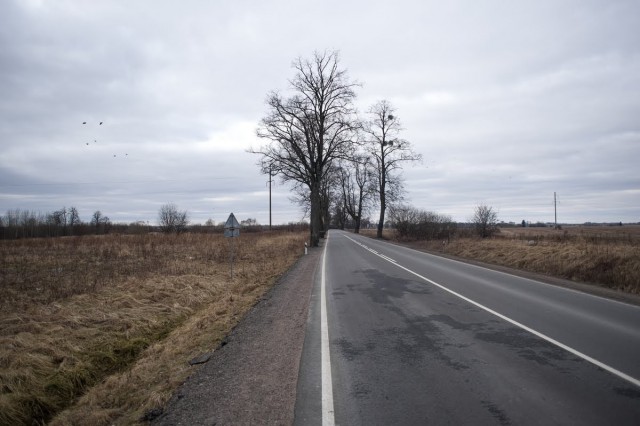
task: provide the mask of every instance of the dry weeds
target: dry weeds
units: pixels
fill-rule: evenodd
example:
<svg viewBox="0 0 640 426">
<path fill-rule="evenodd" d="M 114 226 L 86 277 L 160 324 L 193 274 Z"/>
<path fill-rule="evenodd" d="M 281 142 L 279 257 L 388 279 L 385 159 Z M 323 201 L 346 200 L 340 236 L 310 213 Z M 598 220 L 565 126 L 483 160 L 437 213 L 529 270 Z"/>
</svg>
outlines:
<svg viewBox="0 0 640 426">
<path fill-rule="evenodd" d="M 634 294 L 640 294 L 640 226 L 627 225 L 619 227 L 597 226 L 572 226 L 559 230 L 551 228 L 505 228 L 492 239 L 466 238 L 454 238 L 445 244 L 441 241 L 425 241 L 411 242 L 410 246 L 435 252 L 444 252 L 455 256 L 581 282 L 594 284 Z"/>
<path fill-rule="evenodd" d="M 162 407 L 173 391 L 193 370 L 188 361 L 215 348 L 236 323 L 301 253 L 307 233 L 274 233 L 270 234 L 246 234 L 235 241 L 236 261 L 233 281 L 229 278 L 228 241 L 217 235 L 155 235 L 86 237 L 2 242 L 0 253 L 2 264 L 0 291 L 2 310 L 0 321 L 0 424 L 35 424 L 49 421 L 53 424 L 130 424 L 138 422 L 148 410 Z"/>
</svg>

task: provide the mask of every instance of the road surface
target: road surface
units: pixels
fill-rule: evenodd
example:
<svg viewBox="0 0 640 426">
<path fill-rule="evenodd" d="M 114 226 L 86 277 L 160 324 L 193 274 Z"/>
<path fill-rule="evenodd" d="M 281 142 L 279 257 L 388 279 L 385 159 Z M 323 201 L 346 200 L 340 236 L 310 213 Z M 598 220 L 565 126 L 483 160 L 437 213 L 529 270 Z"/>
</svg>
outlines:
<svg viewBox="0 0 640 426">
<path fill-rule="evenodd" d="M 640 307 L 619 302 L 419 252 L 406 248 L 340 231 L 331 231 L 325 243 L 322 270 L 314 285 L 299 373 L 295 411 L 295 424 L 387 425 L 432 424 L 522 424 L 639 425 L 640 418 Z"/>
</svg>

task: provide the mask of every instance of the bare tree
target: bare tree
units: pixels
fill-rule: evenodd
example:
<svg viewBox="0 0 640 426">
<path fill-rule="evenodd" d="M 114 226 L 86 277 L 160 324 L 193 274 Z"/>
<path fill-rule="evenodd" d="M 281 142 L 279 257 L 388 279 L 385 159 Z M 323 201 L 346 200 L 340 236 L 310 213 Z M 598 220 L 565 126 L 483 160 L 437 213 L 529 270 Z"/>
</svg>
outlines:
<svg viewBox="0 0 640 426">
<path fill-rule="evenodd" d="M 69 210 L 68 213 L 68 222 L 70 229 L 70 233 L 73 234 L 74 228 L 75 227 L 81 224 L 78 211 L 77 208 L 76 208 L 72 206 Z"/>
<path fill-rule="evenodd" d="M 341 200 L 336 190 L 339 185 L 338 180 L 338 169 L 330 165 L 320 185 L 319 209 L 320 211 L 320 238 L 324 238 L 324 233 L 328 230 L 331 216 L 331 208 L 336 204 L 336 200 Z M 293 185 L 289 199 L 300 206 L 305 217 L 310 217 L 311 194 L 308 186 L 298 182 Z"/>
<path fill-rule="evenodd" d="M 333 203 L 333 208 L 331 218 L 331 225 L 340 229 L 345 229 L 346 223 L 347 225 L 348 216 L 341 198 Z"/>
<path fill-rule="evenodd" d="M 64 207 L 59 210 L 55 211 L 49 215 L 49 224 L 54 226 L 55 231 L 55 235 L 60 235 L 60 230 L 62 230 L 62 236 L 67 234 L 68 213 L 66 207 Z"/>
<path fill-rule="evenodd" d="M 380 213 L 376 237 L 381 238 L 385 219 L 385 213 L 389 203 L 400 198 L 403 186 L 401 176 L 399 172 L 403 163 L 421 161 L 421 154 L 415 153 L 409 141 L 398 138 L 402 128 L 399 120 L 395 113 L 395 109 L 387 100 L 382 100 L 373 105 L 368 112 L 372 118 L 364 124 L 364 131 L 367 136 L 367 143 L 368 149 L 374 160 L 376 169 L 377 190 L 379 197 Z"/>
<path fill-rule="evenodd" d="M 93 226 L 97 229 L 100 225 L 102 222 L 103 215 L 102 214 L 100 210 L 96 210 L 92 215 L 91 224 Z"/>
<path fill-rule="evenodd" d="M 358 125 L 353 104 L 357 84 L 350 81 L 345 70 L 339 68 L 338 52 L 316 52 L 311 60 L 299 58 L 292 63 L 296 73 L 289 86 L 294 93 L 291 97 L 284 97 L 275 91 L 269 94 L 267 102 L 269 108 L 267 116 L 262 119 L 257 132 L 258 137 L 269 140 L 268 144 L 250 152 L 263 155 L 259 163 L 263 174 L 267 174 L 271 171 L 285 181 L 292 181 L 308 187 L 310 210 L 310 246 L 318 246 L 324 217 L 322 202 L 322 186 L 327 177 L 332 161 L 338 158 L 347 157 L 352 148 L 356 129 Z"/>
<path fill-rule="evenodd" d="M 374 184 L 375 172 L 370 157 L 361 155 L 354 158 L 349 162 L 344 164 L 339 170 L 339 180 L 341 189 L 342 203 L 345 212 L 351 217 L 354 222 L 354 232 L 359 233 L 363 214 L 366 214 L 373 200 L 376 188 Z"/>
<path fill-rule="evenodd" d="M 480 204 L 475 209 L 473 220 L 472 220 L 475 227 L 476 231 L 481 238 L 489 237 L 498 231 L 497 222 L 498 224 L 498 219 L 497 212 L 491 207 L 484 204 Z"/>
<path fill-rule="evenodd" d="M 390 215 L 395 227 L 397 237 L 402 239 L 417 240 L 432 240 L 437 239 L 444 240 L 448 242 L 456 230 L 456 225 L 450 216 L 442 215 L 432 212 L 423 210 L 407 205 L 395 205 L 390 208 Z"/>
<path fill-rule="evenodd" d="M 91 224 L 95 229 L 96 234 L 99 234 L 101 232 L 108 233 L 111 226 L 111 222 L 109 217 L 102 214 L 100 210 L 96 210 L 92 215 Z"/>
<path fill-rule="evenodd" d="M 188 211 L 179 211 L 177 206 L 172 203 L 168 204 L 162 205 L 159 211 L 159 224 L 162 232 L 169 233 L 174 232 L 179 233 L 184 231 L 188 224 Z"/>
</svg>

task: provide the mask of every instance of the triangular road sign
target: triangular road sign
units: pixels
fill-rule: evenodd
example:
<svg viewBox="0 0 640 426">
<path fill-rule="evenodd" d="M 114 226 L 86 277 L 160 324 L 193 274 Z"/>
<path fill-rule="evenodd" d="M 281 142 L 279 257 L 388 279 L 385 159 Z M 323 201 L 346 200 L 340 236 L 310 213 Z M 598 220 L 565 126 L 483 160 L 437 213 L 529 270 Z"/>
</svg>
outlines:
<svg viewBox="0 0 640 426">
<path fill-rule="evenodd" d="M 224 226 L 225 229 L 235 229 L 240 228 L 240 225 L 235 217 L 233 213 L 231 213 L 228 218 Z"/>
</svg>

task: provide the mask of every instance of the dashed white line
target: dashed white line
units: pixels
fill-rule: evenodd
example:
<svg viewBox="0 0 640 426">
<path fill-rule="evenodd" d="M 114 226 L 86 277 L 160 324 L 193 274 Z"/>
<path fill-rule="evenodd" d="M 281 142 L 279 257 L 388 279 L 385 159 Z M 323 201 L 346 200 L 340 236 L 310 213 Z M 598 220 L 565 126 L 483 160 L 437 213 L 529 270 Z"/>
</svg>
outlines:
<svg viewBox="0 0 640 426">
<path fill-rule="evenodd" d="M 377 256 L 389 261 L 398 267 L 435 286 L 486 311 L 549 342 L 599 367 L 639 387 L 640 387 L 640 380 L 633 377 L 585 354 L 554 339 L 529 327 L 491 309 L 460 294 L 401 265 L 396 262 L 391 260 L 385 256 L 375 253 L 357 241 L 345 235 L 349 240 L 363 247 Z"/>
</svg>

